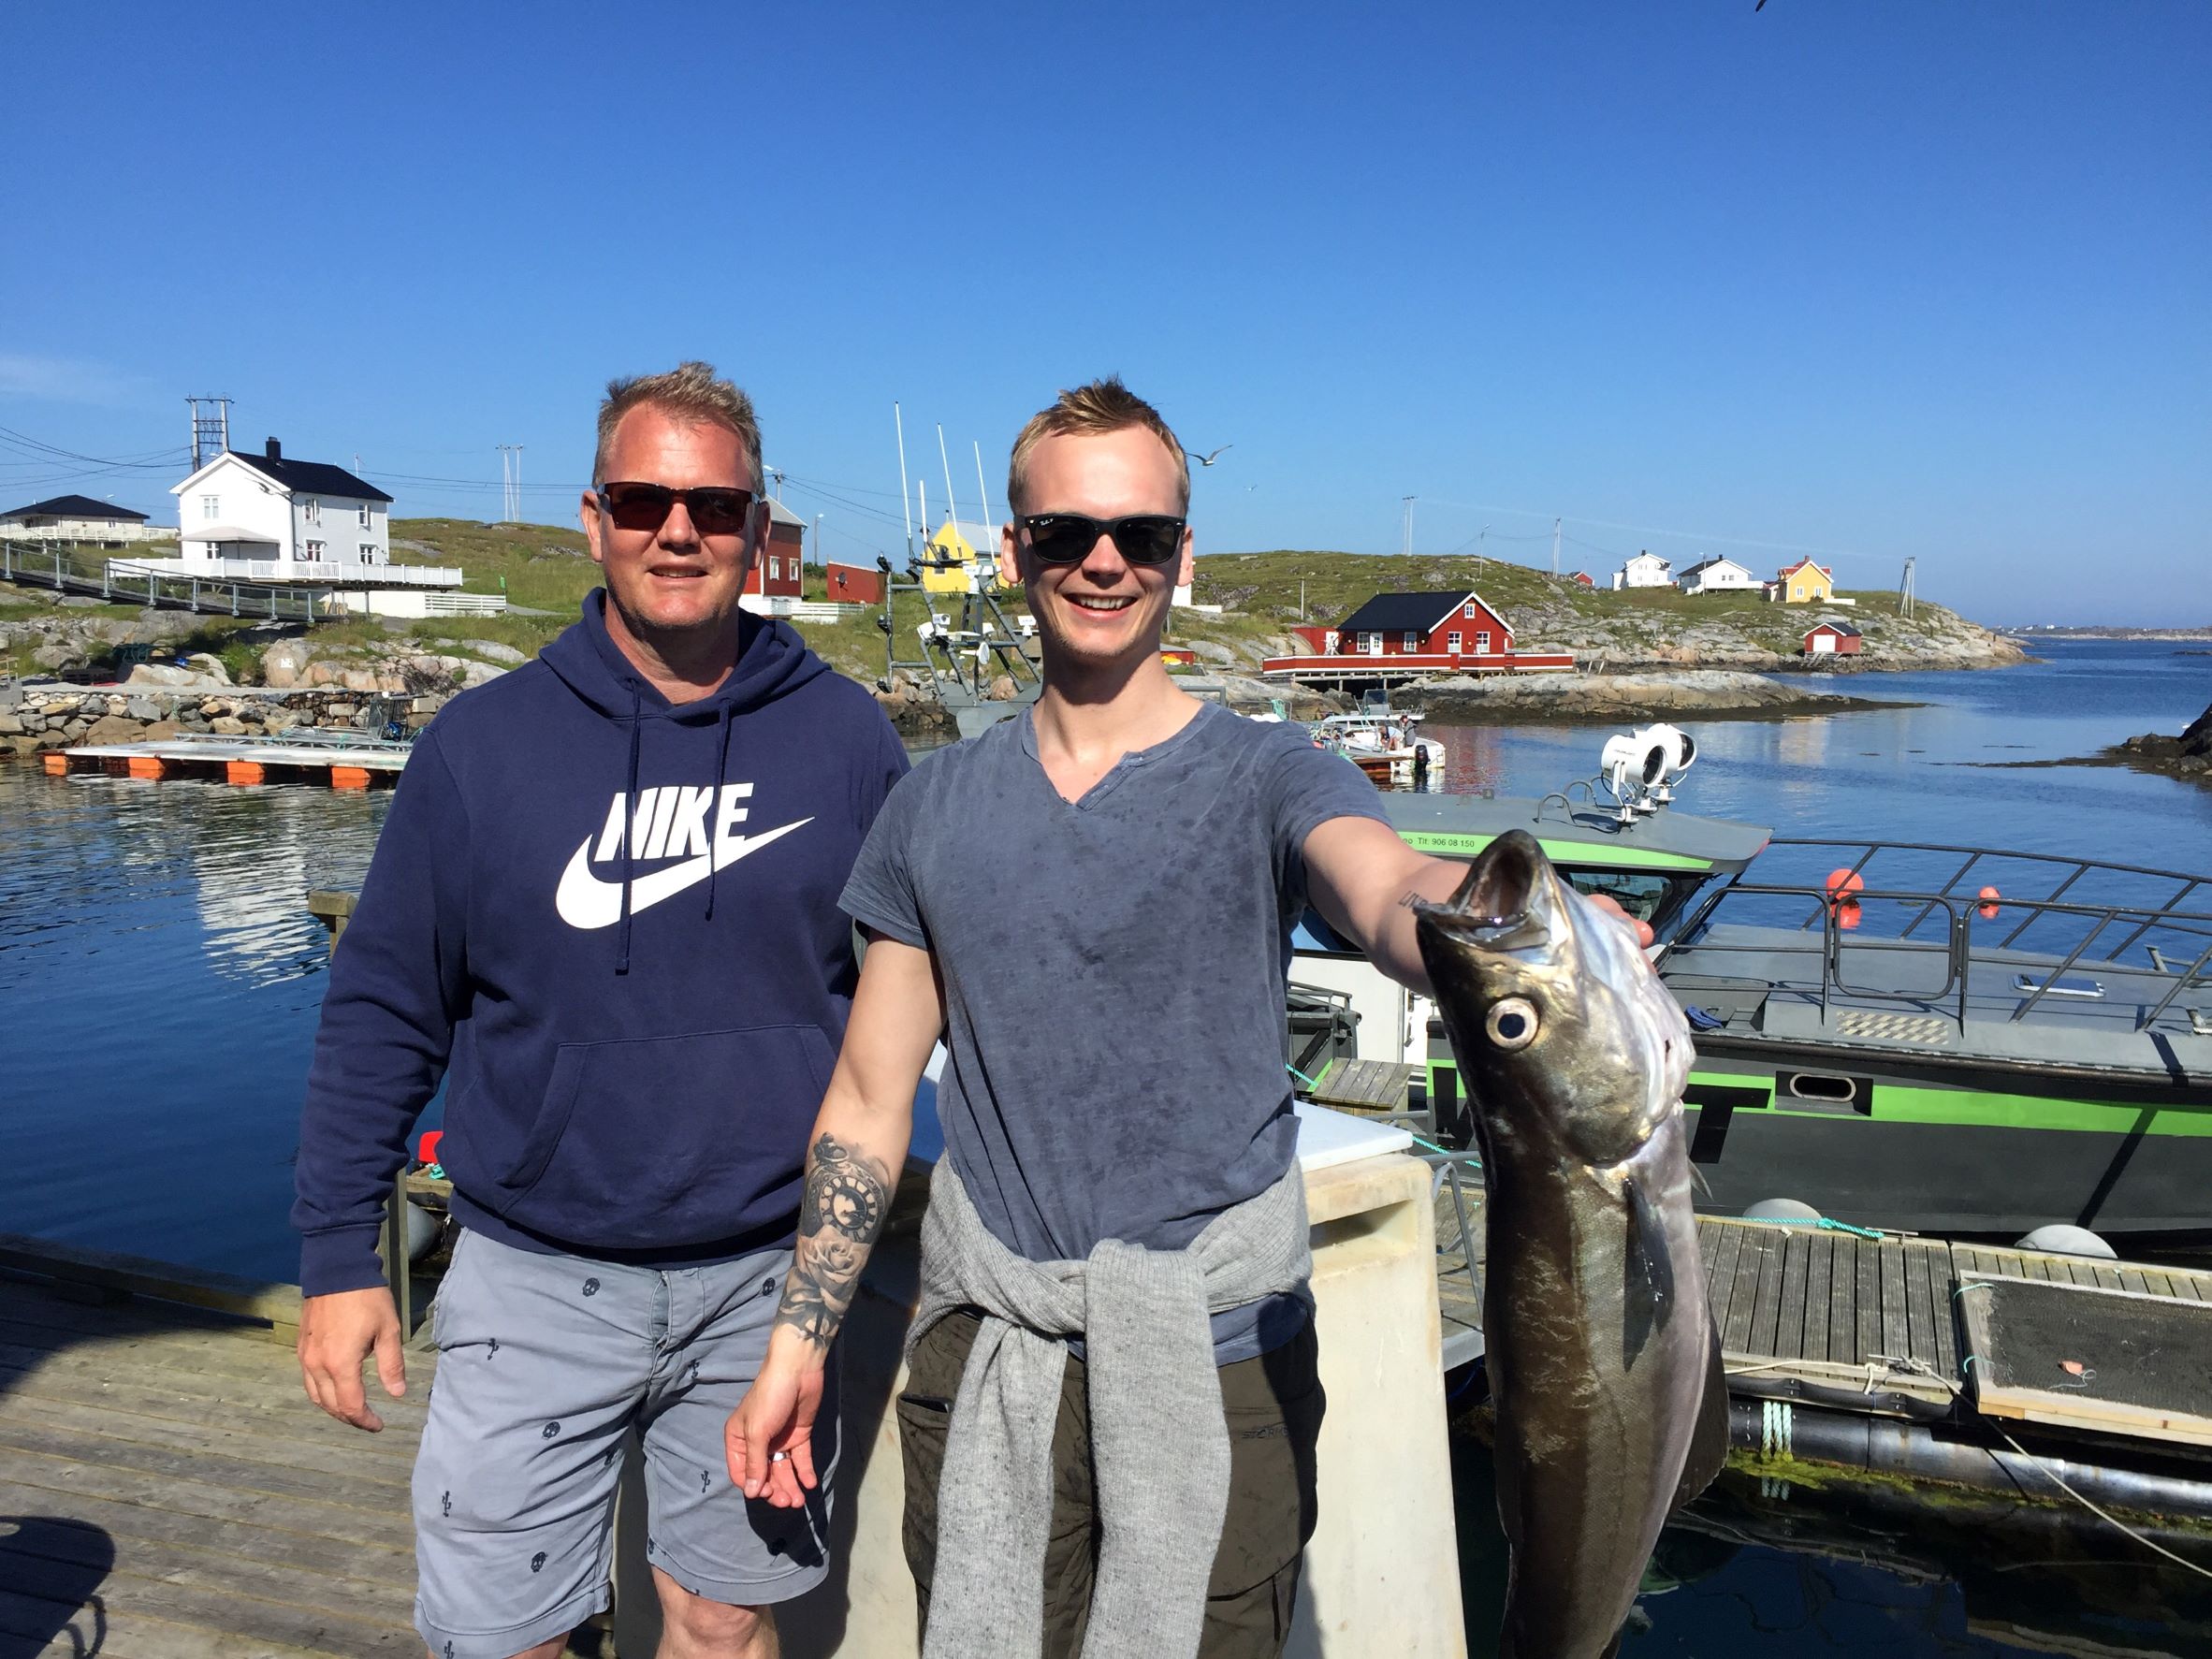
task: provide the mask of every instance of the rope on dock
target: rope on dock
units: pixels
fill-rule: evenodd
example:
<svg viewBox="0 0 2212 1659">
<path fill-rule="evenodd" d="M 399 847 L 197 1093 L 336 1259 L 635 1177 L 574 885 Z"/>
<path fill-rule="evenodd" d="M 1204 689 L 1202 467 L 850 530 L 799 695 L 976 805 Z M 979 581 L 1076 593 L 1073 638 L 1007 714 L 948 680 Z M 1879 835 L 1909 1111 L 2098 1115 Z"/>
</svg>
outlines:
<svg viewBox="0 0 2212 1659">
<path fill-rule="evenodd" d="M 1985 1421 L 2019 1454 L 2068 1494 L 2094 1514 L 2134 1540 L 2178 1565 L 2202 1577 L 2212 1579 L 2212 1569 L 2187 1559 L 2120 1521 L 2074 1488 L 2041 1458 L 2027 1449 L 2005 1430 L 1986 1417 Z"/>
</svg>

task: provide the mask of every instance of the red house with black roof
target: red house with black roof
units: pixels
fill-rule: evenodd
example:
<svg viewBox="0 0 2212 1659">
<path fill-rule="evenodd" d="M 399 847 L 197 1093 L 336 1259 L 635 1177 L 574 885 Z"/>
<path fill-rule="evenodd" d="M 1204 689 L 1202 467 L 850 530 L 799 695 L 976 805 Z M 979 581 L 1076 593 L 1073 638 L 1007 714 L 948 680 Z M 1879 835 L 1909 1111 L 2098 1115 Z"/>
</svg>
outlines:
<svg viewBox="0 0 2212 1659">
<path fill-rule="evenodd" d="M 1333 628 L 1307 624 L 1292 630 L 1313 648 L 1310 656 L 1267 659 L 1262 672 L 1338 679 L 1360 677 L 1366 663 L 1387 677 L 1401 678 L 1445 674 L 1572 668 L 1571 653 L 1525 654 L 1516 651 L 1512 625 L 1474 590 L 1376 594 Z"/>
</svg>

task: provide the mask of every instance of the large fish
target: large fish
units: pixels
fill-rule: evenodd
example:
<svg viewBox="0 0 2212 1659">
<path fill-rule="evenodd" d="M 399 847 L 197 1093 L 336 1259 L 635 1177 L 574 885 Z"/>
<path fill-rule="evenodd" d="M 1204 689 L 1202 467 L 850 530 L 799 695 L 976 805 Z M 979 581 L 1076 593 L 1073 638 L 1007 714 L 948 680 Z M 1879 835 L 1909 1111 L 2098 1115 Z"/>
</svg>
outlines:
<svg viewBox="0 0 2212 1659">
<path fill-rule="evenodd" d="M 1419 946 L 1474 1112 L 1487 1186 L 1486 1349 L 1496 1416 L 1497 1493 L 1512 1556 L 1502 1652 L 1509 1659 L 1595 1659 L 1613 1652 L 1663 1522 L 1716 1475 L 1726 1455 L 1726 1396 L 1697 1248 L 1681 1094 L 1694 1051 L 1685 1021 L 1619 920 L 1604 915 L 1559 878 L 1530 834 L 1502 835 L 1476 860 L 1448 904 L 1419 906 Z"/>
</svg>

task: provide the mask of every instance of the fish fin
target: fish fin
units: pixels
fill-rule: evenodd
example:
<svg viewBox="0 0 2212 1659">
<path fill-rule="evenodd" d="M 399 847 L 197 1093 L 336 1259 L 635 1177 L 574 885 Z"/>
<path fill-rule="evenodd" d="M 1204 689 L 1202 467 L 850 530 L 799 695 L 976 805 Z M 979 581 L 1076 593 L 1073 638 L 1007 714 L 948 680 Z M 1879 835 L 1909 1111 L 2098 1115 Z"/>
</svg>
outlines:
<svg viewBox="0 0 2212 1659">
<path fill-rule="evenodd" d="M 1695 1187 L 1709 1201 L 1712 1200 L 1712 1193 L 1709 1184 L 1696 1164 L 1693 1162 L 1686 1165 Z"/>
<path fill-rule="evenodd" d="M 1624 1258 L 1623 1311 L 1623 1360 L 1632 1366 L 1652 1334 L 1666 1326 L 1677 1291 L 1665 1226 L 1658 1207 L 1633 1176 L 1623 1183 L 1628 1202 L 1628 1236 Z"/>
<path fill-rule="evenodd" d="M 1670 1511 L 1680 1510 L 1701 1493 L 1725 1464 L 1728 1449 L 1728 1398 L 1718 1334 L 1714 1330 L 1709 1336 L 1709 1360 L 1706 1380 L 1691 1441 Z"/>
</svg>

